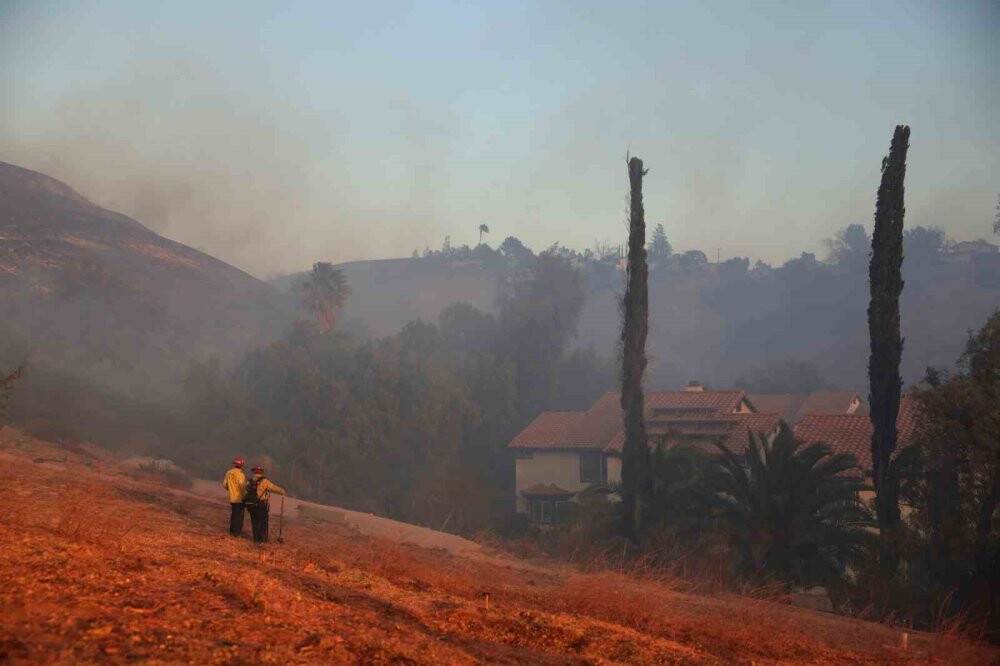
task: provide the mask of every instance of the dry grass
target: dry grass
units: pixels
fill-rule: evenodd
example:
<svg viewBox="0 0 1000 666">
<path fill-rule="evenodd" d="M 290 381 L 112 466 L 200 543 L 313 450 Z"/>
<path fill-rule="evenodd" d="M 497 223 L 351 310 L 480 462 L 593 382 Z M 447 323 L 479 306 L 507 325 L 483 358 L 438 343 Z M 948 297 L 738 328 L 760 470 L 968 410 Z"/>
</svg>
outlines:
<svg viewBox="0 0 1000 666">
<path fill-rule="evenodd" d="M 129 477 L 109 462 L 90 460 L 22 438 L 14 443 L 6 430 L 0 456 L 8 480 L 0 522 L 0 662 L 60 663 L 145 661 L 157 663 L 617 663 L 995 663 L 998 653 L 953 634 L 911 634 L 907 650 L 900 648 L 900 633 L 888 627 L 824 615 L 745 597 L 693 595 L 661 582 L 619 573 L 573 573 L 559 568 L 529 569 L 451 556 L 441 552 L 360 536 L 337 525 L 286 525 L 286 543 L 261 547 L 225 536 L 228 507 Z"/>
</svg>

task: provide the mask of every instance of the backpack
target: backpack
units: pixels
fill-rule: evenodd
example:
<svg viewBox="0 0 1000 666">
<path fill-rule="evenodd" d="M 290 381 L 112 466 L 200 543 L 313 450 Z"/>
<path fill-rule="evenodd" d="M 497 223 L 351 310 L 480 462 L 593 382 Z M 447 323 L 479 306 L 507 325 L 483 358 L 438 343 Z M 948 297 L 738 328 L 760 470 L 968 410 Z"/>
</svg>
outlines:
<svg viewBox="0 0 1000 666">
<path fill-rule="evenodd" d="M 259 501 L 257 490 L 258 486 L 258 480 L 254 478 L 249 478 L 245 488 L 245 493 L 244 504 L 249 505 L 257 505 Z"/>
</svg>

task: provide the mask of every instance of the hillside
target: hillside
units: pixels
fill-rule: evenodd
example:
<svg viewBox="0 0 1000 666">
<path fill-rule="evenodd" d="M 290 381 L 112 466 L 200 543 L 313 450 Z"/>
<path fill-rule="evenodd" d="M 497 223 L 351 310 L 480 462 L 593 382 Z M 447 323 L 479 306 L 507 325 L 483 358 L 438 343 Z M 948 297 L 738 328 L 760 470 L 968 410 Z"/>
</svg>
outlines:
<svg viewBox="0 0 1000 666">
<path fill-rule="evenodd" d="M 1000 653 L 947 634 L 910 633 L 904 650 L 899 630 L 754 599 L 684 593 L 677 586 L 613 573 L 583 573 L 547 564 L 530 565 L 497 556 L 456 555 L 364 534 L 301 512 L 284 526 L 285 543 L 260 547 L 224 535 L 227 507 L 219 501 L 164 487 L 151 478 L 131 474 L 98 450 L 88 447 L 59 448 L 5 428 L 0 434 L 0 458 L 8 481 L 0 524 L 0 539 L 5 545 L 0 568 L 0 658 L 3 663 L 121 663 L 142 660 L 152 663 L 517 663 L 545 664 L 652 663 L 746 664 L 777 663 L 991 663 Z"/>
<path fill-rule="evenodd" d="M 280 334 L 293 314 L 293 304 L 277 290 L 242 271 L 201 252 L 159 236 L 132 219 L 94 205 L 65 184 L 42 174 L 0 162 L 0 306 L 3 316 L 1 363 L 21 363 L 28 355 L 33 363 L 67 370 L 131 394 L 154 395 L 179 377 L 189 359 L 217 355 L 227 359 Z"/>
<path fill-rule="evenodd" d="M 42 174 L 0 162 L 0 292 L 5 306 L 4 325 L 30 341 L 36 356 L 93 372 L 107 380 L 147 386 L 153 380 L 177 377 L 179 361 L 214 354 L 229 357 L 280 334 L 292 313 L 289 301 L 272 287 L 234 267 L 198 251 L 155 234 L 134 220 L 94 205 L 66 185 Z"/>
</svg>

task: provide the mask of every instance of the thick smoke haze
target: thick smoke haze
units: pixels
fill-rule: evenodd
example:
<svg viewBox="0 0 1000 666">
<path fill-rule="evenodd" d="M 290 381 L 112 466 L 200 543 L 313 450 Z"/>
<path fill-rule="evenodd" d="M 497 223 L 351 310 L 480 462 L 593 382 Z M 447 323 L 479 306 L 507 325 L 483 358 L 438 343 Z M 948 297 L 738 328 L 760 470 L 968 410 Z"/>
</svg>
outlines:
<svg viewBox="0 0 1000 666">
<path fill-rule="evenodd" d="M 907 192 L 907 225 L 939 225 L 959 240 L 989 235 L 1000 170 L 1000 129 L 989 111 L 1000 107 L 996 4 L 984 2 L 946 8 L 776 5 L 756 12 L 696 3 L 566 7 L 531 3 L 365 7 L 240 5 L 240 9 L 180 2 L 153 9 L 145 4 L 12 2 L 0 5 L 0 159 L 46 172 L 107 207 L 126 213 L 168 237 L 198 247 L 259 276 L 304 269 L 314 261 L 406 256 L 415 249 L 476 243 L 478 224 L 489 224 L 493 245 L 512 234 L 538 249 L 557 241 L 576 248 L 620 240 L 625 151 L 641 155 L 651 169 L 646 189 L 649 220 L 664 223 L 675 249 L 780 262 L 803 251 L 822 252 L 822 240 L 849 223 L 870 223 L 881 156 L 897 121 L 915 128 Z"/>
<path fill-rule="evenodd" d="M 4 133 L 3 142 L 5 160 L 29 166 L 66 182 L 98 204 L 133 217 L 160 234 L 177 239 L 261 276 L 302 263 L 301 240 L 329 226 L 348 230 L 349 207 L 338 200 L 337 184 L 312 182 L 321 155 L 328 154 L 335 139 L 323 125 L 299 117 L 290 125 L 287 110 L 277 111 L 275 97 L 265 101 L 227 88 L 225 79 L 201 64 L 185 61 L 136 62 L 128 73 L 103 85 L 61 97 L 45 119 L 32 119 L 44 126 L 36 132 Z M 312 246 L 317 255 L 354 253 L 352 233 L 339 234 L 336 247 Z M 323 172 L 345 183 L 347 173 L 328 163 Z"/>
</svg>

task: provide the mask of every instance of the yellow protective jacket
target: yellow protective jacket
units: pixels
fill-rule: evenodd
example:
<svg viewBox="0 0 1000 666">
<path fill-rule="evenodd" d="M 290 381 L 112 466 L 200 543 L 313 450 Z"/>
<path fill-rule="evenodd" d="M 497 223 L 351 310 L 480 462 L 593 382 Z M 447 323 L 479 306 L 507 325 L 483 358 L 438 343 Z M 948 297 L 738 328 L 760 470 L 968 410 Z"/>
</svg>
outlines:
<svg viewBox="0 0 1000 666">
<path fill-rule="evenodd" d="M 273 492 L 280 495 L 285 495 L 287 494 L 285 490 L 265 477 L 254 475 L 254 477 L 257 481 L 257 493 L 259 501 L 264 502 L 269 502 L 270 493 Z"/>
<path fill-rule="evenodd" d="M 230 503 L 239 503 L 244 501 L 246 490 L 247 480 L 245 474 L 242 469 L 235 467 L 227 471 L 222 482 L 223 487 L 227 490 Z"/>
</svg>

